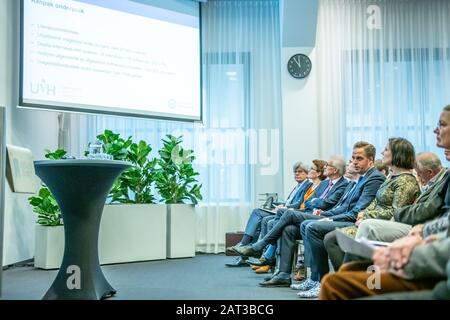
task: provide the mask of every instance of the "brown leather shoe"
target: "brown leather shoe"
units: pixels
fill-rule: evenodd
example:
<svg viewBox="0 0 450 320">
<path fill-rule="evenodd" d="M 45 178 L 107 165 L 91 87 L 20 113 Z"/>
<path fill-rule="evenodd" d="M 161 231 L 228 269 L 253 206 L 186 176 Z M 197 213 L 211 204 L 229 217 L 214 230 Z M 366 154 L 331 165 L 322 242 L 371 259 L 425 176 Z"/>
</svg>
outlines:
<svg viewBox="0 0 450 320">
<path fill-rule="evenodd" d="M 273 266 L 268 265 L 264 265 L 266 266 L 257 267 L 257 269 L 255 271 L 257 274 L 268 273 L 271 271 L 272 267 Z"/>
</svg>

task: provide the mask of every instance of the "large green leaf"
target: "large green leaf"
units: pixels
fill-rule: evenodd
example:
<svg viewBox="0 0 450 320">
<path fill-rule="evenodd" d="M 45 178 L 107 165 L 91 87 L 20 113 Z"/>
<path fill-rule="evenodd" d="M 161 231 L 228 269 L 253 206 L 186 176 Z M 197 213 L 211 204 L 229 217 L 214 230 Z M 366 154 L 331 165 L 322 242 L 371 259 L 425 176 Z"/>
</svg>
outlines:
<svg viewBox="0 0 450 320">
<path fill-rule="evenodd" d="M 121 135 L 110 130 L 106 130 L 101 134 L 96 137 L 102 141 L 105 147 L 105 152 L 113 156 L 114 159 L 128 161 L 134 165 L 122 173 L 122 175 L 117 179 L 110 192 L 110 196 L 111 202 L 126 203 L 154 203 L 155 199 L 151 190 L 155 174 L 154 170 L 156 163 L 156 159 L 149 159 L 149 155 L 152 149 L 151 146 L 142 140 L 138 143 L 134 143 L 131 136 L 125 140 L 119 136 Z"/>
<path fill-rule="evenodd" d="M 163 143 L 163 147 L 157 152 L 160 156 L 156 165 L 155 186 L 162 198 L 161 201 L 168 203 L 183 203 L 187 201 L 197 204 L 202 198 L 200 191 L 201 185 L 191 185 L 197 181 L 194 177 L 200 175 L 192 168 L 192 162 L 195 158 L 192 150 L 185 150 L 181 145 L 182 141 L 182 137 L 177 137 L 170 135 L 166 135 L 165 139 L 162 139 Z"/>
<path fill-rule="evenodd" d="M 58 149 L 52 152 L 50 150 L 46 149 L 45 152 L 46 150 L 45 158 L 52 160 L 56 160 L 61 159 L 65 156 L 67 152 L 66 151 L 62 149 Z"/>
<path fill-rule="evenodd" d="M 33 212 L 37 213 L 38 216 L 37 223 L 42 225 L 49 226 L 55 226 L 62 225 L 62 216 L 58 206 L 56 200 L 53 195 L 47 187 L 44 185 L 39 191 L 37 196 L 29 197 L 28 199 L 31 206 L 33 206 Z"/>
</svg>

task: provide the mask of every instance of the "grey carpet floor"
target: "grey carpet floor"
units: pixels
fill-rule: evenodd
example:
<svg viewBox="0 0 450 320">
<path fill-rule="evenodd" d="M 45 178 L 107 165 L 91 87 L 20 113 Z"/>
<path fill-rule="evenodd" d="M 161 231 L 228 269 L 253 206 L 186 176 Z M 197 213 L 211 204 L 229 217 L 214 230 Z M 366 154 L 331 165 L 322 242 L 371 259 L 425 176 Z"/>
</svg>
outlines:
<svg viewBox="0 0 450 320">
<path fill-rule="evenodd" d="M 157 261 L 110 265 L 101 266 L 103 271 L 110 284 L 117 290 L 117 294 L 110 300 L 249 300 L 299 300 L 296 295 L 296 291 L 289 288 L 265 288 L 257 285 L 268 275 L 257 275 L 248 267 L 230 268 L 225 266 L 225 262 L 229 262 L 234 258 L 221 255 L 198 254 L 195 258 L 183 259 L 172 259 Z M 3 271 L 3 284 L 1 300 L 30 300 L 41 299 L 56 277 L 57 270 L 46 271 L 27 266 L 10 268 Z"/>
</svg>

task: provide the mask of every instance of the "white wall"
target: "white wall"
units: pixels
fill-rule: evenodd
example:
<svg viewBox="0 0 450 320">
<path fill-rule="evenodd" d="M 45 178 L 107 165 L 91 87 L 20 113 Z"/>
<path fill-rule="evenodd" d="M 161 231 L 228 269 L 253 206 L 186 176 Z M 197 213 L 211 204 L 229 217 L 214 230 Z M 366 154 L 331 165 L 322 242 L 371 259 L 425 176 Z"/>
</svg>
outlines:
<svg viewBox="0 0 450 320">
<path fill-rule="evenodd" d="M 315 51 L 313 48 L 300 47 L 284 47 L 282 50 L 282 62 L 281 62 L 283 109 L 283 168 L 284 198 L 291 191 L 295 184 L 292 171 L 292 166 L 295 162 L 300 161 L 310 166 L 312 160 L 318 158 L 323 158 L 319 153 L 319 134 L 317 100 L 316 84 Z M 295 79 L 287 72 L 287 63 L 290 57 L 297 53 L 302 53 L 308 55 L 312 64 L 311 72 L 308 77 L 301 79 Z"/>
<path fill-rule="evenodd" d="M 18 76 L 19 56 L 19 0 L 0 0 L 0 104 L 6 106 L 7 117 L 6 126 L 7 131 L 6 138 L 7 143 L 31 149 L 35 159 L 43 159 L 44 149 L 55 149 L 57 145 L 58 130 L 57 123 L 57 113 L 38 111 L 17 108 L 18 100 L 18 86 L 19 80 Z M 34 254 L 34 229 L 36 217 L 28 203 L 27 198 L 31 195 L 13 193 L 7 184 L 5 195 L 4 245 L 3 256 L 3 265 L 6 265 L 32 258 Z"/>
<path fill-rule="evenodd" d="M 283 138 L 283 175 L 284 195 L 286 196 L 295 184 L 292 177 L 292 164 L 297 161 L 302 161 L 308 164 L 315 158 L 325 158 L 329 155 L 319 155 L 319 134 L 317 104 L 315 56 L 313 48 L 309 47 L 303 47 L 299 43 L 298 46 L 283 47 L 281 57 L 282 76 L 283 116 L 282 132 Z M 58 142 L 57 114 L 51 112 L 17 109 L 18 91 L 19 23 L 19 0 L 0 0 L 0 104 L 7 106 L 7 143 L 13 144 L 32 149 L 35 159 L 43 159 L 44 149 L 56 149 Z M 3 263 L 5 265 L 28 259 L 33 256 L 34 248 L 34 224 L 36 218 L 27 201 L 29 195 L 13 194 L 7 186 L 5 197 L 5 221 Z M 306 79 L 300 80 L 292 78 L 288 73 L 286 67 L 288 59 L 295 53 L 301 53 L 308 54 L 312 62 L 312 72 Z M 296 27 L 284 20 L 283 25 L 289 26 L 283 32 L 301 33 L 306 34 L 314 31 L 315 25 L 311 23 L 309 28 Z M 295 37 L 285 35 L 283 39 L 289 39 L 289 46 L 296 43 Z M 301 22 L 295 14 L 290 16 L 285 14 L 281 15 L 291 19 L 295 15 L 295 21 Z M 281 3 L 292 3 L 299 0 L 285 0 Z"/>
<path fill-rule="evenodd" d="M 281 0 L 280 5 L 282 50 L 281 57 L 281 67 L 283 115 L 282 125 L 283 131 L 283 177 L 284 199 L 295 185 L 292 170 L 292 165 L 299 160 L 310 166 L 313 159 L 327 159 L 328 155 L 320 155 L 320 136 L 318 102 L 316 56 L 314 48 L 315 44 L 318 4 L 317 0 Z M 287 68 L 287 63 L 290 57 L 298 53 L 307 54 L 312 62 L 311 72 L 306 79 L 296 79 L 289 75 Z"/>
</svg>

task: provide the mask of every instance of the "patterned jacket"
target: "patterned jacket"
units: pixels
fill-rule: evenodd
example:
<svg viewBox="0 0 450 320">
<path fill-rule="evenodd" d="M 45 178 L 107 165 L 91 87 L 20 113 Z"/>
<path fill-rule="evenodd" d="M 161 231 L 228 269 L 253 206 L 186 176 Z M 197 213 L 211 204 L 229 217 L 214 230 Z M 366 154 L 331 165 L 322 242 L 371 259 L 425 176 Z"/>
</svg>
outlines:
<svg viewBox="0 0 450 320">
<path fill-rule="evenodd" d="M 388 220 L 392 218 L 395 210 L 404 206 L 412 204 L 420 194 L 420 189 L 416 179 L 411 173 L 402 173 L 398 175 L 388 177 L 378 190 L 375 198 L 363 212 L 363 219 L 381 219 Z M 357 226 L 351 226 L 342 229 L 345 233 L 352 236 L 356 236 Z"/>
</svg>

